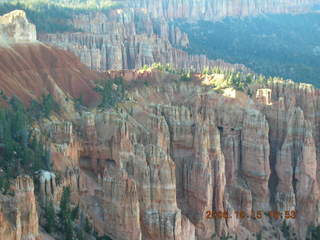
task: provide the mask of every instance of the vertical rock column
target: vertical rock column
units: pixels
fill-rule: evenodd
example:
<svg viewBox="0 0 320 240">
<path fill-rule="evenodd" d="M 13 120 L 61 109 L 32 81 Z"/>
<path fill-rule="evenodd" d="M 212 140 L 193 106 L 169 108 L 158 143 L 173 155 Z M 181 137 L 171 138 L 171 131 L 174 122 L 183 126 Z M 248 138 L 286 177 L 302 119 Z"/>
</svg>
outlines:
<svg viewBox="0 0 320 240">
<path fill-rule="evenodd" d="M 18 176 L 13 187 L 14 192 L 15 196 L 5 196 L 0 194 L 0 239 L 7 240 L 37 240 L 39 236 L 39 229 L 38 214 L 37 214 L 33 180 L 28 176 Z"/>
<path fill-rule="evenodd" d="M 16 225 L 18 230 L 20 224 L 21 229 L 21 240 L 34 240 L 38 237 L 39 233 L 39 225 L 37 212 L 36 207 L 36 202 L 34 192 L 34 187 L 33 180 L 28 176 L 20 176 L 16 179 L 15 190 L 15 196 L 17 203 L 17 207 L 19 212 L 20 218 L 18 222 L 21 223 Z"/>
<path fill-rule="evenodd" d="M 269 193 L 268 184 L 270 173 L 270 169 L 269 158 L 270 150 L 268 137 L 269 131 L 269 127 L 264 115 L 259 111 L 252 109 L 248 109 L 245 115 L 243 125 L 243 129 L 241 133 L 241 158 L 240 160 L 241 172 L 244 176 L 249 189 L 252 191 L 253 203 L 253 210 L 269 209 Z"/>
</svg>

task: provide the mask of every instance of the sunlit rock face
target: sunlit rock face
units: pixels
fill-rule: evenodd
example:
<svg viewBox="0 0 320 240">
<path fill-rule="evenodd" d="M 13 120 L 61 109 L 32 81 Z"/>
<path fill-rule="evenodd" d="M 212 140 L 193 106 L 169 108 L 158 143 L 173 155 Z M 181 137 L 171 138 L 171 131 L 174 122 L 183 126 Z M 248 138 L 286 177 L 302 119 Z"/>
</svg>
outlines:
<svg viewBox="0 0 320 240">
<path fill-rule="evenodd" d="M 36 37 L 36 30 L 35 25 L 31 24 L 28 20 L 24 11 L 20 10 L 16 10 L 1 16 L 0 17 L 0 43 L 21 43 L 34 42 L 37 40 Z"/>
</svg>

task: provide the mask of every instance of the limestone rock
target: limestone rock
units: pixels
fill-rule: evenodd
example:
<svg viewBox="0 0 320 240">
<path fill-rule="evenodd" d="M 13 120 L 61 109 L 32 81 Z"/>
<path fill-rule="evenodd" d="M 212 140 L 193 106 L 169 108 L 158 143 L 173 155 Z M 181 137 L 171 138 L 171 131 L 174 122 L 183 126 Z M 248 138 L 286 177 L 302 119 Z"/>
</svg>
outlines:
<svg viewBox="0 0 320 240">
<path fill-rule="evenodd" d="M 24 11 L 20 10 L 16 10 L 1 16 L 0 17 L 0 44 L 3 43 L 1 44 L 8 43 L 6 44 L 15 43 L 21 43 L 21 42 L 25 43 L 36 42 L 37 38 L 36 29 L 35 25 L 31 24 L 28 20 Z"/>
</svg>

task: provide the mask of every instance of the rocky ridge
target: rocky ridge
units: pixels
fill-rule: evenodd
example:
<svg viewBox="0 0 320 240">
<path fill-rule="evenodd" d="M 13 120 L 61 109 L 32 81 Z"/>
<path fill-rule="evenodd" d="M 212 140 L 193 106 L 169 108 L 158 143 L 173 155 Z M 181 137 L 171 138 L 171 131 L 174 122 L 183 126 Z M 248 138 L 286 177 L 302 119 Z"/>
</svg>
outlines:
<svg viewBox="0 0 320 240">
<path fill-rule="evenodd" d="M 68 106 L 67 98 L 74 99 L 79 98 L 81 94 L 86 104 L 90 102 L 98 102 L 98 94 L 92 89 L 94 88 L 93 81 L 102 78 L 101 74 L 96 72 L 91 71 L 76 58 L 72 53 L 43 44 L 26 43 L 24 44 L 20 43 L 7 47 L 0 47 L 0 59 L 1 63 L 0 70 L 0 89 L 5 92 L 8 97 L 15 95 L 20 97 L 22 101 L 29 103 L 33 100 L 40 100 L 43 94 L 51 94 L 58 102 L 62 106 Z"/>
<path fill-rule="evenodd" d="M 2 16 L 0 16 L 0 46 L 5 44 L 14 43 L 25 42 L 23 43 L 30 42 L 35 42 L 36 40 L 36 29 L 35 25 L 31 24 L 27 19 L 25 12 L 20 10 L 16 10 Z"/>
</svg>

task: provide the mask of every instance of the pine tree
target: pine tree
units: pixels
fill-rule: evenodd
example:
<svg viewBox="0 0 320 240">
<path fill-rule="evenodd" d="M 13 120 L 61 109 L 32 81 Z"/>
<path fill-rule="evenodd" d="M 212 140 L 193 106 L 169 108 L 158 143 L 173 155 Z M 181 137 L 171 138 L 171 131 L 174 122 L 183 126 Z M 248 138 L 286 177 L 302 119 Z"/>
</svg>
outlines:
<svg viewBox="0 0 320 240">
<path fill-rule="evenodd" d="M 75 104 L 75 108 L 78 112 L 84 104 L 83 96 L 81 95 L 80 97 L 76 99 Z"/>
<path fill-rule="evenodd" d="M 79 217 L 79 204 L 72 210 L 71 214 L 71 218 L 73 221 Z"/>
<path fill-rule="evenodd" d="M 85 219 L 85 231 L 90 234 L 92 233 L 92 227 L 87 217 Z"/>
<path fill-rule="evenodd" d="M 257 240 L 262 240 L 262 233 L 260 231 L 258 234 L 257 232 L 256 239 Z"/>
<path fill-rule="evenodd" d="M 68 215 L 66 216 L 65 217 L 65 224 L 64 228 L 65 240 L 73 240 L 73 229 L 71 217 L 72 216 Z"/>
<path fill-rule="evenodd" d="M 85 239 L 84 236 L 84 231 L 82 230 L 80 230 L 76 232 L 77 238 L 77 240 L 84 240 Z"/>
<path fill-rule="evenodd" d="M 60 209 L 59 216 L 62 227 L 62 229 L 65 235 L 65 239 L 68 240 L 72 240 L 73 238 L 73 226 L 71 216 L 70 197 L 70 188 L 68 187 L 64 187 L 63 190 L 63 192 L 60 203 Z"/>
<path fill-rule="evenodd" d="M 53 232 L 55 225 L 55 211 L 52 200 L 46 203 L 45 209 L 46 223 L 45 228 L 48 233 L 49 233 Z"/>
<path fill-rule="evenodd" d="M 313 226 L 312 226 L 308 228 L 307 238 L 305 239 L 309 240 L 313 240 L 320 239 L 320 226 L 315 227 Z"/>
<path fill-rule="evenodd" d="M 43 104 L 43 108 L 45 117 L 49 117 L 50 114 L 53 109 L 53 100 L 51 95 L 49 93 L 47 96 L 43 95 L 42 98 Z"/>
<path fill-rule="evenodd" d="M 61 220 L 62 224 L 65 224 L 66 217 L 71 215 L 70 206 L 70 188 L 68 187 L 64 187 L 63 189 L 63 193 L 60 202 L 60 209 L 59 216 Z"/>
</svg>

